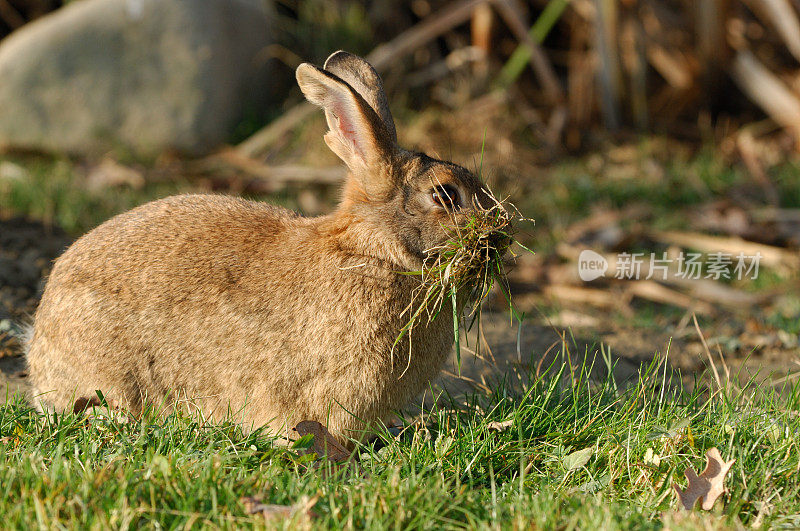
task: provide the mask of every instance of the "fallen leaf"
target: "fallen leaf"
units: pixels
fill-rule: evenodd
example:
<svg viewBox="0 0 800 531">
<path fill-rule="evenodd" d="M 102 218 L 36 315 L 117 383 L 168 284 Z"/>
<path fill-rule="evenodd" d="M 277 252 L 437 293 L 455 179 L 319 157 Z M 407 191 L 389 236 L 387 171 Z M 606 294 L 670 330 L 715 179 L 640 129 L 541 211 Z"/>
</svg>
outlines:
<svg viewBox="0 0 800 531">
<path fill-rule="evenodd" d="M 292 505 L 287 505 L 267 504 L 261 503 L 261 499 L 257 497 L 245 497 L 240 500 L 248 514 L 260 514 L 267 520 L 273 520 L 278 519 L 289 520 L 293 518 L 297 515 L 303 515 L 303 517 L 309 519 L 316 516 L 312 510 L 320 497 L 315 495 L 312 499 L 307 496 L 303 496 L 298 502 Z"/>
<path fill-rule="evenodd" d="M 73 408 L 73 412 L 75 415 L 84 413 L 88 409 L 94 407 L 101 407 L 101 402 L 97 396 L 90 397 L 79 397 L 75 402 Z"/>
<path fill-rule="evenodd" d="M 587 464 L 593 453 L 593 447 L 588 447 L 583 449 L 573 452 L 564 457 L 562 463 L 568 472 L 582 467 Z"/>
<path fill-rule="evenodd" d="M 579 486 L 571 489 L 571 492 L 581 492 L 591 494 L 595 494 L 609 485 L 611 478 L 610 474 L 607 473 L 596 479 L 590 479 Z"/>
<path fill-rule="evenodd" d="M 450 449 L 455 441 L 453 437 L 446 435 L 440 434 L 434 443 L 434 451 L 438 459 L 444 459 Z"/>
<path fill-rule="evenodd" d="M 707 460 L 707 465 L 704 471 L 699 475 L 691 468 L 686 469 L 684 474 L 688 481 L 687 489 L 683 490 L 674 482 L 673 487 L 677 493 L 680 500 L 686 510 L 692 510 L 698 499 L 701 500 L 701 506 L 703 510 L 710 510 L 719 496 L 724 492 L 724 479 L 736 459 L 727 462 L 723 460 L 718 450 L 715 446 L 706 452 Z"/>
<path fill-rule="evenodd" d="M 73 406 L 73 413 L 77 415 L 83 415 L 88 418 L 107 419 L 112 420 L 120 424 L 126 424 L 130 422 L 130 418 L 114 400 L 107 401 L 99 391 L 97 395 L 90 397 L 79 397 L 75 402 Z"/>
<path fill-rule="evenodd" d="M 489 430 L 499 431 L 503 431 L 513 425 L 513 419 L 500 422 L 498 421 L 494 421 L 490 422 L 487 426 Z"/>
<path fill-rule="evenodd" d="M 338 442 L 322 424 L 316 421 L 307 420 L 299 422 L 293 430 L 297 432 L 301 437 L 309 434 L 313 436 L 313 443 L 310 450 L 321 456 L 325 456 L 329 459 L 336 462 L 341 462 L 350 459 L 351 453 Z"/>
</svg>

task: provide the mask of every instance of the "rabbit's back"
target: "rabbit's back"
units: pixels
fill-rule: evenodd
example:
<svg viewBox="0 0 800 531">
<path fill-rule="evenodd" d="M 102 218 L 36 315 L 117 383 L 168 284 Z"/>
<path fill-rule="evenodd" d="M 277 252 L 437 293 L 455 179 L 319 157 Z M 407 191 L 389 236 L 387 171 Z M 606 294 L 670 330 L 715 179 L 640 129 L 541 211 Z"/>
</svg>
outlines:
<svg viewBox="0 0 800 531">
<path fill-rule="evenodd" d="M 263 255 L 264 249 L 278 243 L 288 228 L 304 221 L 291 212 L 274 206 L 225 196 L 207 195 L 179 195 L 149 203 L 113 218 L 81 238 L 56 261 L 51 280 L 69 282 L 69 290 L 84 286 L 96 292 L 113 294 L 120 303 L 137 304 L 136 295 L 139 287 L 158 285 L 169 287 L 163 292 L 151 292 L 151 296 L 171 298 L 195 296 L 206 290 L 224 290 L 230 288 L 253 261 Z"/>
</svg>

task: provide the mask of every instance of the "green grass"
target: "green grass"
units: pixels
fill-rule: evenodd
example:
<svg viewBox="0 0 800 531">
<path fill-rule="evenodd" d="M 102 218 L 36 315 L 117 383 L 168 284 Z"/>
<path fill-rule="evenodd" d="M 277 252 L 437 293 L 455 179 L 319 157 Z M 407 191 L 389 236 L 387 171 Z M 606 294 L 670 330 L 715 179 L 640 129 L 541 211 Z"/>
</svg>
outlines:
<svg viewBox="0 0 800 531">
<path fill-rule="evenodd" d="M 759 524 L 767 526 L 800 526 L 799 385 L 778 392 L 752 384 L 743 390 L 697 386 L 691 392 L 681 389 L 660 358 L 644 370 L 637 382 L 625 386 L 611 378 L 592 380 L 587 374 L 608 374 L 608 366 L 577 365 L 563 354 L 538 377 L 532 374 L 495 384 L 491 393 L 474 394 L 458 405 L 453 400 L 427 410 L 397 437 L 383 433 L 377 443 L 360 447 L 357 471 L 312 466 L 310 456 L 300 456 L 296 450 L 277 448 L 264 433 L 245 435 L 229 423 L 214 425 L 186 417 L 161 418 L 150 415 L 127 424 L 101 419 L 86 420 L 72 415 L 42 417 L 18 400 L 0 408 L 0 469 L 0 509 L 4 527 L 128 528 L 259 527 L 266 524 L 260 515 L 248 515 L 239 500 L 243 496 L 261 496 L 265 503 L 293 504 L 305 496 L 316 497 L 314 527 L 397 528 L 546 528 L 579 529 L 676 528 L 697 529 Z M 704 452 L 715 445 L 726 459 L 737 459 L 727 481 L 728 491 L 710 513 L 683 514 L 677 507 L 671 483 L 686 484 L 681 472 L 687 467 L 704 468 Z M 513 421 L 505 431 L 491 431 L 489 422 Z"/>
<path fill-rule="evenodd" d="M 28 158 L 0 157 L 0 163 L 11 163 L 22 170 L 21 175 L 5 179 L 0 174 L 0 214 L 4 211 L 42 221 L 47 225 L 55 225 L 72 234 L 79 235 L 119 213 L 156 198 L 189 190 L 189 183 L 179 180 L 147 183 L 142 189 L 134 189 L 128 186 L 111 187 L 97 191 L 88 190 L 85 176 L 76 164 L 67 159 L 42 157 Z"/>
<path fill-rule="evenodd" d="M 213 191 L 202 179 L 190 177 L 178 170 L 160 170 L 144 163 L 134 164 L 147 178 L 143 186 L 138 189 L 127 185 L 107 186 L 95 191 L 87 182 L 86 168 L 66 158 L 41 156 L 17 157 L 0 155 L 0 165 L 9 163 L 14 167 L 13 174 L 7 175 L 0 171 L 0 216 L 20 216 L 41 221 L 48 226 L 57 226 L 73 236 L 79 236 L 114 216 L 149 201 L 180 193 L 226 193 Z M 296 208 L 296 202 L 292 196 L 292 189 L 269 196 L 270 203 Z M 264 199 L 264 196 L 250 196 L 239 194 L 255 199 Z"/>
</svg>

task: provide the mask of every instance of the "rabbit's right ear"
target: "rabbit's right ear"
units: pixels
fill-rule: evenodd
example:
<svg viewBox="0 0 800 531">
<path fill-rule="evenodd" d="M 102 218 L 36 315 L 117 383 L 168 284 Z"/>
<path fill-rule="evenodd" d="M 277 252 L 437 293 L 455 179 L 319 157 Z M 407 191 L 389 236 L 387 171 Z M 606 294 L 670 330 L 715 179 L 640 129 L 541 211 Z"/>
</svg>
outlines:
<svg viewBox="0 0 800 531">
<path fill-rule="evenodd" d="M 337 76 L 307 63 L 303 63 L 297 68 L 296 77 L 301 90 L 310 102 L 320 106 L 324 109 L 330 130 L 325 136 L 326 143 L 348 166 L 355 173 L 360 173 L 382 163 L 388 159 L 394 147 L 394 142 L 381 119 L 370 105 L 349 85 Z"/>
<path fill-rule="evenodd" d="M 368 103 L 379 116 L 393 141 L 397 143 L 397 138 L 395 126 L 389 107 L 382 80 L 374 68 L 365 59 L 341 50 L 330 55 L 325 62 L 323 69 L 334 74 L 347 83 Z"/>
</svg>

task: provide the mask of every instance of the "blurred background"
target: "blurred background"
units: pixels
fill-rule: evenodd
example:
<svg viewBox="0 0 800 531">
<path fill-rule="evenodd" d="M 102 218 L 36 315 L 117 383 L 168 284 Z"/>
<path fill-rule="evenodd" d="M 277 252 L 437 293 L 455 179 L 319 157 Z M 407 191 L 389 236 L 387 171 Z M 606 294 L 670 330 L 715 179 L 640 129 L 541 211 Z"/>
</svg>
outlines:
<svg viewBox="0 0 800 531">
<path fill-rule="evenodd" d="M 0 346 L 6 357 L 19 352 L 14 339 L 16 324 L 33 313 L 51 261 L 75 238 L 115 214 L 153 198 L 190 190 L 230 193 L 276 202 L 312 216 L 334 209 L 344 168 L 321 140 L 326 128 L 322 113 L 304 102 L 294 80 L 294 69 L 304 60 L 321 65 L 330 53 L 341 48 L 366 57 L 383 77 L 402 144 L 481 171 L 498 195 L 509 198 L 532 223 L 520 223 L 518 238 L 536 252 L 509 257 L 510 283 L 524 321 L 521 329 L 501 317 L 485 324 L 498 356 L 514 357 L 568 340 L 578 352 L 609 349 L 632 368 L 669 349 L 671 363 L 691 376 L 713 361 L 734 374 L 776 373 L 775 386 L 798 373 L 800 321 L 800 0 L 413 0 L 409 2 L 332 0 L 0 0 Z M 762 256 L 756 278 L 713 275 L 705 268 L 698 279 L 681 278 L 675 268 L 681 253 Z M 616 255 L 636 252 L 671 257 L 670 275 L 647 278 L 612 278 Z M 606 276 L 587 283 L 579 278 L 578 255 L 589 248 L 613 264 Z"/>
</svg>

